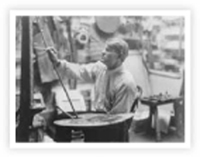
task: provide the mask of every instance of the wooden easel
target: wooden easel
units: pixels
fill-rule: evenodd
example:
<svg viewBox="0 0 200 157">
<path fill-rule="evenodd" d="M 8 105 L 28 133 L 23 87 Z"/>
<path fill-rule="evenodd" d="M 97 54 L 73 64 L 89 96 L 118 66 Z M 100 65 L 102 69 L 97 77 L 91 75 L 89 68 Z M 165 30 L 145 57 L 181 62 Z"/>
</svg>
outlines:
<svg viewBox="0 0 200 157">
<path fill-rule="evenodd" d="M 16 130 L 16 141 L 19 142 L 28 142 L 29 138 L 29 127 L 31 123 L 31 119 L 30 108 L 32 102 L 33 76 L 32 77 L 33 71 L 33 66 L 31 57 L 32 53 L 32 44 L 31 46 L 32 40 L 32 33 L 30 23 L 30 17 L 26 16 L 25 16 L 23 17 L 22 18 L 22 48 L 21 69 L 21 73 L 20 100 L 19 119 L 19 125 Z"/>
</svg>

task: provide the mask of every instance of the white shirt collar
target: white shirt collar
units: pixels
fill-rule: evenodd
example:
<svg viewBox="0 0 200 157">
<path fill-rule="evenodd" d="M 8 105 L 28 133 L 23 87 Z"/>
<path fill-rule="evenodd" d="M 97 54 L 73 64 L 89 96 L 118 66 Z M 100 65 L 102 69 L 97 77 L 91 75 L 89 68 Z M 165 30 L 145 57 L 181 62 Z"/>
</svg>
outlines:
<svg viewBox="0 0 200 157">
<path fill-rule="evenodd" d="M 107 69 L 108 74 L 111 75 L 109 74 L 114 74 L 114 73 L 122 71 L 124 67 L 122 66 L 124 65 L 120 65 L 120 66 L 112 70 L 109 70 Z"/>
</svg>

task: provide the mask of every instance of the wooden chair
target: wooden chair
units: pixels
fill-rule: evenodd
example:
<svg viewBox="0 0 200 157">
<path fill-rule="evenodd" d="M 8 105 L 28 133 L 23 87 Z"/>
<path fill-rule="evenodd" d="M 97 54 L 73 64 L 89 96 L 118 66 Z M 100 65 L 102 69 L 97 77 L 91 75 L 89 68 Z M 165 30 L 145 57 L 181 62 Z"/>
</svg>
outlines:
<svg viewBox="0 0 200 157">
<path fill-rule="evenodd" d="M 131 108 L 131 112 L 133 112 L 134 113 L 138 107 L 139 102 L 141 98 L 143 92 L 142 88 L 138 85 L 137 86 L 137 95 L 135 101 L 134 100 L 133 104 Z"/>
</svg>

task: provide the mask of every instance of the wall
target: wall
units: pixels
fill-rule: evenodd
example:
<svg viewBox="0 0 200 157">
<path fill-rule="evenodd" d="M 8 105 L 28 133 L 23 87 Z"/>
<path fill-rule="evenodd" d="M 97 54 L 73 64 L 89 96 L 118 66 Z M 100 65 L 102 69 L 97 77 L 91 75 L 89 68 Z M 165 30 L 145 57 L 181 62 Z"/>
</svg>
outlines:
<svg viewBox="0 0 200 157">
<path fill-rule="evenodd" d="M 167 92 L 172 95 L 175 96 L 179 95 L 180 90 L 181 88 L 182 80 L 181 78 L 177 79 L 179 78 L 171 78 L 166 76 L 164 77 L 165 76 L 160 76 L 153 74 L 151 74 L 150 77 L 151 85 L 152 89 L 152 93 L 155 94 L 163 93 Z"/>
<path fill-rule="evenodd" d="M 142 61 L 142 59 L 141 54 L 137 51 L 130 51 L 128 56 L 124 63 L 124 67 L 132 74 L 135 80 L 136 84 L 140 86 L 141 88 L 142 86 L 143 92 L 143 96 L 147 96 L 151 95 L 152 92 L 151 89 L 150 81 L 146 70 Z"/>
<path fill-rule="evenodd" d="M 130 51 L 129 54 L 128 58 L 125 61 L 124 65 L 127 70 L 129 70 L 134 77 L 135 80 L 137 84 L 141 86 L 143 90 L 143 96 L 147 96 L 155 94 L 164 93 L 167 91 L 170 94 L 174 96 L 180 95 L 179 94 L 181 86 L 182 80 L 181 76 L 172 75 L 157 71 L 155 72 L 150 71 L 150 74 L 148 74 L 146 69 L 142 60 L 142 56 L 139 52 L 135 51 Z"/>
</svg>

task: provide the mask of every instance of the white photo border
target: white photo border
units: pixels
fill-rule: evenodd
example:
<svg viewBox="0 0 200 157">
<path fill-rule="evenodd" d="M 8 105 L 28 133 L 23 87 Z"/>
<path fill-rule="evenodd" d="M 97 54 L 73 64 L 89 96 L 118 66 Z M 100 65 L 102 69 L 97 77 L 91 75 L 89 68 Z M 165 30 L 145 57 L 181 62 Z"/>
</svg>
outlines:
<svg viewBox="0 0 200 157">
<path fill-rule="evenodd" d="M 10 134 L 10 148 L 18 148 L 22 149 L 27 148 L 33 148 L 42 149 L 47 148 L 56 149 L 60 148 L 69 149 L 77 148 L 86 149 L 99 149 L 97 148 L 106 149 L 119 149 L 132 148 L 139 149 L 139 148 L 143 149 L 147 148 L 154 149 L 179 149 L 186 148 L 184 149 L 190 148 L 191 144 L 191 102 L 192 104 L 191 97 L 191 56 L 192 52 L 191 45 L 191 10 L 169 10 L 165 9 L 161 10 L 134 10 L 106 9 L 93 10 L 91 9 L 87 10 L 75 9 L 71 10 L 69 9 L 67 10 L 10 10 L 10 38 L 9 42 L 10 42 L 9 48 L 10 54 L 10 90 L 10 126 L 9 130 Z M 185 141 L 182 143 L 121 143 L 111 143 L 113 144 L 105 143 L 45 143 L 17 143 L 15 139 L 15 129 L 16 131 L 15 124 L 15 100 L 15 95 L 16 87 L 15 83 L 16 73 L 15 69 L 16 57 L 16 46 L 15 42 L 16 28 L 16 16 L 59 16 L 71 16 L 95 16 L 93 15 L 100 16 L 122 16 L 126 15 L 133 16 L 183 16 L 185 20 L 185 81 L 185 105 L 185 123 Z"/>
</svg>

